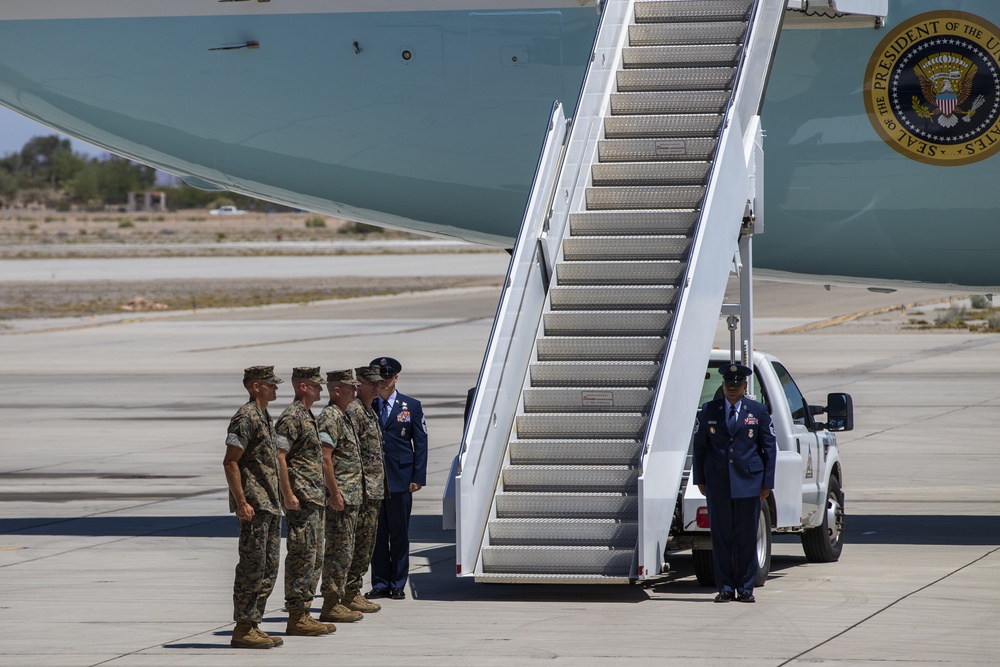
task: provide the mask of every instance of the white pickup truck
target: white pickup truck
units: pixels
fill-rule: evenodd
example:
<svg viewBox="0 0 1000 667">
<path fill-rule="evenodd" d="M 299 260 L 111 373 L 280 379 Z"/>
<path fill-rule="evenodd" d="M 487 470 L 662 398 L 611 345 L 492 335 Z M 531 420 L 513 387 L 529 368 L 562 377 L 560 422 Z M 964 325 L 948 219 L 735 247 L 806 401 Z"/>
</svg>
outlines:
<svg viewBox="0 0 1000 667">
<path fill-rule="evenodd" d="M 850 395 L 843 393 L 828 393 L 825 406 L 810 405 L 802 395 L 788 371 L 776 357 L 756 351 L 753 356 L 754 375 L 748 393 L 768 407 L 774 424 L 778 450 L 774 490 L 761 512 L 758 527 L 758 565 L 757 586 L 763 585 L 770 570 L 772 533 L 796 533 L 800 535 L 806 558 L 811 562 L 833 562 L 839 559 L 843 545 L 844 513 L 843 471 L 834 431 L 853 430 L 853 404 Z M 714 576 L 706 499 L 690 479 L 691 451 L 666 550 L 692 549 L 695 574 L 700 584 L 714 587 Z M 706 374 L 700 404 L 715 398 L 722 385 L 717 368 L 730 362 L 728 351 L 714 350 Z M 824 412 L 827 416 L 827 423 L 815 419 Z"/>
</svg>

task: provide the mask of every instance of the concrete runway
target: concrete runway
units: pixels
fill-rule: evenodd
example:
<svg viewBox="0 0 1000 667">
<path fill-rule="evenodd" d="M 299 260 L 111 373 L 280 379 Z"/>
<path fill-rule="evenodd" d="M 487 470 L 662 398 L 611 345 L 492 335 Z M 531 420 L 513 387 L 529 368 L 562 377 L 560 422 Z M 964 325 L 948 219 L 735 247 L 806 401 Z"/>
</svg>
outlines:
<svg viewBox="0 0 1000 667">
<path fill-rule="evenodd" d="M 502 665 L 534 663 L 574 665 L 754 665 L 995 664 L 1000 627 L 1000 459 L 994 430 L 1000 406 L 1000 335 L 901 329 L 909 314 L 893 311 L 806 331 L 804 326 L 837 316 L 942 297 L 932 292 L 872 293 L 760 282 L 757 292 L 757 347 L 782 357 L 807 397 L 821 398 L 829 391 L 850 391 L 856 406 L 857 430 L 840 435 L 848 510 L 846 547 L 838 564 L 807 564 L 797 539 L 776 539 L 771 577 L 753 605 L 713 605 L 714 591 L 697 586 L 689 557 L 677 555 L 669 578 L 642 586 L 487 586 L 454 577 L 454 532 L 441 530 L 441 493 L 460 435 L 465 393 L 476 381 L 498 294 L 494 289 L 469 289 L 297 306 L 152 317 L 113 325 L 0 330 L 0 416 L 4 437 L 0 460 L 0 665 L 326 665 L 331 664 Z M 324 370 L 360 365 L 387 353 L 404 363 L 399 389 L 424 400 L 431 437 L 428 487 L 415 496 L 410 587 L 406 601 L 384 601 L 382 611 L 321 638 L 291 637 L 276 651 L 230 650 L 232 577 L 236 559 L 235 520 L 228 512 L 221 464 L 227 420 L 245 398 L 240 382 L 244 366 L 273 363 L 285 378 L 293 366 L 321 364 Z M 280 579 L 262 627 L 283 635 L 285 617 Z M 285 383 L 272 410 L 275 418 L 292 397 Z"/>
</svg>

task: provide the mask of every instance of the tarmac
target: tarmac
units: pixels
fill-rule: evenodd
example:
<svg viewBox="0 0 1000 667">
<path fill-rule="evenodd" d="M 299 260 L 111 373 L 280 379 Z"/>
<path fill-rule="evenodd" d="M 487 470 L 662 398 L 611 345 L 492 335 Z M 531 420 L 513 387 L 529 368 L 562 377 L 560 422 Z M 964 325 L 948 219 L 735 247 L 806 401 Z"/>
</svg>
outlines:
<svg viewBox="0 0 1000 667">
<path fill-rule="evenodd" d="M 912 306 L 948 295 L 917 290 L 885 294 L 760 281 L 756 293 L 757 348 L 780 356 L 805 394 L 820 403 L 828 391 L 847 391 L 855 398 L 856 429 L 838 436 L 844 466 L 847 516 L 846 544 L 839 563 L 807 564 L 797 537 L 776 538 L 770 580 L 757 591 L 757 605 L 713 604 L 714 591 L 697 585 L 688 553 L 670 555 L 671 573 L 661 579 L 631 586 L 486 585 L 455 577 L 454 532 L 442 529 L 441 496 L 461 434 L 465 395 L 477 378 L 499 292 L 488 287 L 283 307 L 182 313 L 117 321 L 55 320 L 0 329 L 0 416 L 4 441 L 0 457 L 0 665 L 523 665 L 541 661 L 557 665 L 995 665 L 1000 629 L 1000 455 L 995 428 L 1000 400 L 1000 334 L 907 328 L 949 304 Z M 282 648 L 252 652 L 230 648 L 236 521 L 229 513 L 221 462 L 228 419 L 243 401 L 242 368 L 273 363 L 281 376 L 297 365 L 322 365 L 323 371 L 360 365 L 387 353 L 403 362 L 399 388 L 424 402 L 430 434 L 428 486 L 414 497 L 410 580 L 405 601 L 382 600 L 383 609 L 326 637 L 286 637 Z M 280 578 L 261 627 L 283 637 L 286 618 Z M 270 413 L 275 418 L 292 397 L 285 383 Z M 425 273 L 443 270 L 447 260 L 435 258 Z M 719 345 L 729 340 L 720 326 Z"/>
</svg>

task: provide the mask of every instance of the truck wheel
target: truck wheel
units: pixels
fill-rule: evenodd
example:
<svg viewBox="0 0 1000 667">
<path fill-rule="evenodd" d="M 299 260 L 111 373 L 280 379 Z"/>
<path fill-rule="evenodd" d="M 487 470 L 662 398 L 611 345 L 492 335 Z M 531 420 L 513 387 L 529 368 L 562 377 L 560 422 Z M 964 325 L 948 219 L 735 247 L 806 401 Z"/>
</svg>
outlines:
<svg viewBox="0 0 1000 667">
<path fill-rule="evenodd" d="M 713 557 L 713 552 L 709 549 L 693 549 L 692 553 L 694 568 L 697 580 L 700 585 L 705 587 L 714 588 L 715 584 Z"/>
<path fill-rule="evenodd" d="M 764 586 L 769 574 L 771 563 L 772 539 L 772 527 L 770 510 L 766 502 L 762 501 L 759 515 L 757 537 L 757 561 L 758 565 L 755 583 L 756 587 Z"/>
<path fill-rule="evenodd" d="M 830 479 L 825 510 L 822 523 L 819 527 L 807 529 L 802 533 L 801 542 L 808 562 L 834 562 L 839 560 L 842 550 L 845 521 L 844 502 L 844 497 L 838 477 L 831 477 Z"/>
</svg>

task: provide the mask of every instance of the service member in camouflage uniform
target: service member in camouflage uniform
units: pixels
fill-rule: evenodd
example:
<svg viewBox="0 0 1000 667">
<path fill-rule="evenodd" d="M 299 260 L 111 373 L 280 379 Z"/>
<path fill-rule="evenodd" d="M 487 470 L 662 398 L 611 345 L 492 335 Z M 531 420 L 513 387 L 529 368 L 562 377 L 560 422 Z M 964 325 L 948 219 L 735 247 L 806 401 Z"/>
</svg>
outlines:
<svg viewBox="0 0 1000 667">
<path fill-rule="evenodd" d="M 318 421 L 320 436 L 323 443 L 324 472 L 327 476 L 331 497 L 331 509 L 326 512 L 325 535 L 326 544 L 322 572 L 321 590 L 324 601 L 320 616 L 321 621 L 354 622 L 364 617 L 362 613 L 349 609 L 341 603 L 354 551 L 355 535 L 359 507 L 363 498 L 360 453 L 357 438 L 345 412 L 349 404 L 355 399 L 357 383 L 351 370 L 330 371 L 327 375 L 330 403 L 321 412 Z"/>
<path fill-rule="evenodd" d="M 364 488 L 364 498 L 359 511 L 355 540 L 355 549 L 342 603 L 350 609 L 367 613 L 374 613 L 381 609 L 380 605 L 365 598 L 361 593 L 363 578 L 369 567 L 374 550 L 379 513 L 383 499 L 387 496 L 384 468 L 381 431 L 377 416 L 371 406 L 376 397 L 381 380 L 381 372 L 379 366 L 367 366 L 354 369 L 359 382 L 357 399 L 348 406 L 347 414 L 357 434 L 360 446 Z"/>
<path fill-rule="evenodd" d="M 271 648 L 283 644 L 280 637 L 270 637 L 258 627 L 277 577 L 280 558 L 280 506 L 274 431 L 267 406 L 276 399 L 277 384 L 283 382 L 273 374 L 273 366 L 255 366 L 245 369 L 243 383 L 249 395 L 249 401 L 242 406 L 230 421 L 223 464 L 229 492 L 230 511 L 237 515 L 239 528 L 239 562 L 236 568 L 233 595 L 235 628 L 230 642 L 234 648 Z"/>
<path fill-rule="evenodd" d="M 285 597 L 288 614 L 287 631 L 289 635 L 314 636 L 324 635 L 336 629 L 312 618 L 308 613 L 317 587 L 322 566 L 326 496 L 322 465 L 322 448 L 316 420 L 310 408 L 321 396 L 323 379 L 319 367 L 295 367 L 292 373 L 292 383 L 295 399 L 282 413 L 275 426 L 280 490 L 286 512 L 287 531 L 285 567 Z"/>
</svg>

